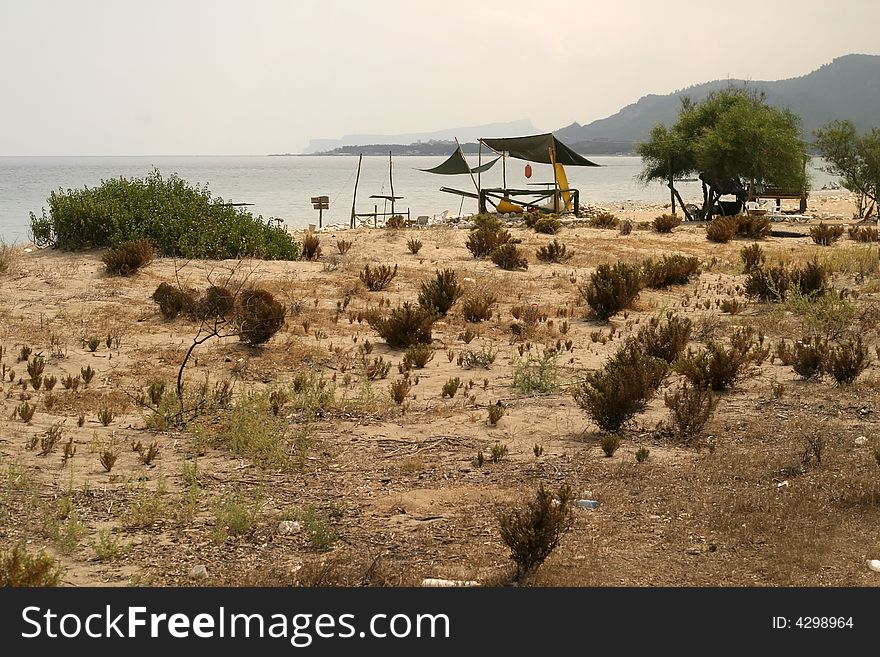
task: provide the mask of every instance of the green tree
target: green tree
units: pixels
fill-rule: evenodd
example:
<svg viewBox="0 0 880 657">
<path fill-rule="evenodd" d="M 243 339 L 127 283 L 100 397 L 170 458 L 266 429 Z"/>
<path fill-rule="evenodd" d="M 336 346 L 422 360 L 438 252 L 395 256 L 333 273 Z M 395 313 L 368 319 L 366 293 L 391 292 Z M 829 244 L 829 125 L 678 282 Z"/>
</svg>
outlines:
<svg viewBox="0 0 880 657">
<path fill-rule="evenodd" d="M 870 215 L 877 204 L 880 185 L 880 129 L 875 128 L 860 137 L 852 122 L 837 120 L 829 123 L 815 131 L 818 149 L 821 155 L 829 164 L 824 169 L 829 173 L 840 176 L 842 185 L 857 195 L 858 214 L 859 218 Z"/>
<path fill-rule="evenodd" d="M 803 189 L 806 185 L 805 163 L 806 151 L 800 136 L 800 119 L 794 113 L 767 105 L 763 94 L 743 88 L 731 88 L 711 93 L 702 103 L 695 103 L 685 96 L 677 121 L 670 127 L 659 124 L 655 126 L 648 141 L 638 145 L 637 151 L 643 160 L 642 182 L 663 181 L 678 195 L 674 187 L 674 179 L 697 174 L 703 182 L 703 216 L 710 219 L 720 195 L 732 193 L 744 202 L 753 188 L 761 186 L 774 186 Z"/>
</svg>

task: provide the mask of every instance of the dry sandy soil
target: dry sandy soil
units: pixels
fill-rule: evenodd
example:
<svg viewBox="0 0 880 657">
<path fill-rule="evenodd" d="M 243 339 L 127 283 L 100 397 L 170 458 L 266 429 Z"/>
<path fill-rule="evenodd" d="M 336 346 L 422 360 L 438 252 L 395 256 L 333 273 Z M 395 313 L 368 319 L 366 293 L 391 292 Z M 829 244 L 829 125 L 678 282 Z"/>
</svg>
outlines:
<svg viewBox="0 0 880 657">
<path fill-rule="evenodd" d="M 600 501 L 597 510 L 574 508 L 574 525 L 528 583 L 546 586 L 875 586 L 880 580 L 865 562 L 878 557 L 880 471 L 870 449 L 877 438 L 878 365 L 872 364 L 852 386 L 836 387 L 833 380 L 804 381 L 777 359 L 752 368 L 720 401 L 702 435 L 686 444 L 669 437 L 663 394 L 676 388 L 681 377 L 671 374 L 648 406 L 625 430 L 620 448 L 609 458 L 599 446 L 600 432 L 569 392 L 570 384 L 599 366 L 648 319 L 672 311 L 694 320 L 693 348 L 730 337 L 734 326 L 755 326 L 772 346 L 810 330 L 862 335 L 875 361 L 879 247 L 842 239 L 831 247 L 815 246 L 809 237 L 771 237 L 761 242 L 769 260 L 792 264 L 815 258 L 832 270 L 834 287 L 859 292 L 847 300 L 847 325 L 785 304 L 761 304 L 743 298 L 740 249 L 752 241 L 711 244 L 697 222 L 663 235 L 639 228 L 630 234 L 570 225 L 554 237 L 576 252 L 566 264 L 538 263 L 534 249 L 554 238 L 519 227 L 511 230 L 529 256 L 529 270 L 510 272 L 472 257 L 465 247 L 466 228 L 321 232 L 322 258 L 309 262 L 178 262 L 160 258 L 129 279 L 105 275 L 100 252 L 18 251 L 0 282 L 0 339 L 4 375 L 0 397 L 0 545 L 47 551 L 62 564 L 64 585 L 413 585 L 430 576 L 498 584 L 509 579 L 511 560 L 499 534 L 497 513 L 533 499 L 537 486 L 570 485 L 577 496 Z M 185 374 L 187 394 L 231 382 L 234 410 L 205 408 L 185 426 L 164 425 L 142 401 L 149 381 L 166 380 L 169 393 L 199 326 L 186 319 L 164 320 L 150 296 L 162 281 L 202 288 L 231 271 L 269 289 L 287 305 L 286 326 L 262 348 L 250 348 L 234 338 L 214 339 L 197 348 Z M 469 289 L 494 289 L 499 299 L 492 320 L 469 325 L 457 306 L 433 328 L 435 353 L 401 407 L 388 394 L 404 351 L 389 348 L 357 313 L 417 298 L 420 282 L 448 266 Z M 658 257 L 666 252 L 697 255 L 703 272 L 685 286 L 643 291 L 634 308 L 605 323 L 589 319 L 578 286 L 598 264 Z M 517 369 L 559 343 L 563 345 L 547 374 L 558 383 L 554 392 L 522 392 L 511 385 Z M 838 193 L 817 192 L 807 211 L 817 219 L 851 222 L 853 199 Z M 399 272 L 387 292 L 369 292 L 357 283 L 364 263 L 398 264 Z M 303 374 L 324 379 L 325 401 L 312 420 L 290 382 Z M 512 306 L 535 303 L 547 317 L 526 338 L 511 333 Z M 24 345 L 46 358 L 43 377 L 56 376 L 55 389 L 33 390 L 20 352 Z M 245 434 L 273 440 L 277 450 L 259 457 L 235 444 Z M 645 222 L 663 211 L 663 207 L 612 206 L 617 216 Z M 461 367 L 457 358 L 469 351 L 495 353 L 489 369 Z M 288 390 L 276 416 L 248 394 Z M 392 364 L 386 378 L 370 380 L 363 366 L 380 356 Z M 89 367 L 96 373 L 89 384 L 66 390 L 60 381 Z M 820 462 L 803 463 L 807 444 L 824 440 Z M 745 305 L 737 314 L 722 313 L 715 301 L 735 297 Z M 501 400 L 507 412 L 494 427 L 487 422 L 488 408 Z M 60 440 L 46 455 L 39 454 L 51 427 L 60 426 Z M 443 384 L 457 376 L 463 385 L 451 399 L 440 395 Z M 37 409 L 28 423 L 14 412 L 25 400 Z M 410 236 L 425 243 L 416 256 L 406 249 Z M 337 254 L 338 238 L 354 240 L 347 255 Z M 110 471 L 99 461 L 105 451 L 118 455 Z M 802 224 L 778 222 L 773 228 L 805 230 Z M 650 451 L 644 463 L 634 458 L 641 446 Z M 191 575 L 196 565 L 206 566 L 206 578 Z"/>
</svg>

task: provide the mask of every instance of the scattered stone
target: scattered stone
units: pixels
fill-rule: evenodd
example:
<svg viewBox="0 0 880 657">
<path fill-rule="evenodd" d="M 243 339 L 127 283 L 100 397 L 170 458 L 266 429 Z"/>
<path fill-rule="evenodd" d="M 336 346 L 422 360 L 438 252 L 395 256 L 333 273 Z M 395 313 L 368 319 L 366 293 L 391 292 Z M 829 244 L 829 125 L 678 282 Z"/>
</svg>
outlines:
<svg viewBox="0 0 880 657">
<path fill-rule="evenodd" d="M 855 439 L 855 442 L 856 446 L 865 446 L 868 442 L 866 437 L 864 436 L 860 436 Z"/>
<path fill-rule="evenodd" d="M 302 524 L 298 521 L 283 520 L 279 522 L 277 530 L 279 534 L 286 535 L 294 534 L 299 533 L 302 529 Z"/>
<path fill-rule="evenodd" d="M 200 564 L 193 567 L 190 572 L 190 578 L 195 579 L 199 579 L 203 580 L 208 578 L 208 572 L 206 566 L 202 564 Z"/>
<path fill-rule="evenodd" d="M 873 571 L 878 572 L 880 572 L 880 560 L 876 559 L 872 559 L 874 560 L 868 560 L 867 563 L 868 567 Z"/>
</svg>

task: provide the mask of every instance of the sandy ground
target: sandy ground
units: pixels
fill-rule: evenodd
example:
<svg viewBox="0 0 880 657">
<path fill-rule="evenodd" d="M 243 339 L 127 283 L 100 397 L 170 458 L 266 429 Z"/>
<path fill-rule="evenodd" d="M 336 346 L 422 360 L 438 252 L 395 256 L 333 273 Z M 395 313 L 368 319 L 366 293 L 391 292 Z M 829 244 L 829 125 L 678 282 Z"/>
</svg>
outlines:
<svg viewBox="0 0 880 657">
<path fill-rule="evenodd" d="M 789 366 L 765 360 L 721 399 L 702 436 L 688 445 L 669 439 L 663 395 L 681 380 L 674 374 L 624 433 L 621 447 L 609 458 L 599 446 L 600 432 L 568 392 L 572 383 L 604 362 L 643 322 L 671 311 L 694 320 L 693 348 L 712 338 L 724 340 L 738 324 L 759 327 L 771 345 L 804 333 L 807 319 L 789 308 L 745 300 L 739 250 L 751 242 L 708 243 L 702 224 L 683 224 L 668 235 L 566 226 L 556 237 L 576 253 L 565 265 L 539 263 L 533 252 L 554 238 L 517 227 L 511 230 L 529 257 L 529 270 L 509 272 L 471 256 L 464 245 L 468 230 L 452 226 L 422 229 L 321 232 L 322 257 L 312 262 L 179 262 L 160 258 L 131 278 L 109 277 L 103 271 L 100 252 L 20 251 L 0 282 L 0 339 L 4 380 L 0 389 L 0 544 L 47 550 L 63 564 L 65 585 L 418 584 L 425 577 L 477 580 L 487 585 L 507 581 L 511 563 L 498 531 L 497 513 L 530 499 L 539 483 L 552 488 L 568 483 L 579 497 L 599 500 L 598 510 L 574 509 L 574 525 L 529 583 L 550 586 L 877 585 L 878 577 L 864 562 L 880 557 L 876 539 L 880 471 L 869 450 L 877 434 L 878 366 L 873 363 L 854 385 L 837 389 L 830 380 L 801 381 Z M 230 381 L 235 401 L 255 392 L 283 389 L 303 373 L 322 377 L 333 399 L 311 422 L 294 403 L 229 428 L 227 412 L 205 412 L 185 426 L 158 426 L 143 397 L 150 381 L 165 380 L 170 391 L 199 327 L 187 319 L 164 320 L 149 295 L 164 281 L 200 288 L 232 272 L 272 291 L 288 307 L 285 327 L 262 348 L 249 348 L 234 338 L 210 340 L 198 348 L 184 374 L 188 392 Z M 468 291 L 491 289 L 499 297 L 492 320 L 470 325 L 456 307 L 433 328 L 434 354 L 401 407 L 389 396 L 404 352 L 389 348 L 358 313 L 417 299 L 419 285 L 440 268 L 454 268 Z M 604 323 L 589 319 L 577 287 L 598 264 L 658 257 L 666 252 L 696 255 L 703 272 L 687 285 L 642 293 L 634 307 Z M 864 337 L 875 357 L 878 246 L 842 241 L 820 248 L 807 237 L 769 238 L 762 242 L 769 259 L 790 263 L 819 258 L 833 270 L 834 287 L 858 292 L 851 329 Z M 281 430 L 294 459 L 262 463 L 217 436 Z M 511 385 L 522 363 L 555 348 L 555 391 L 523 393 Z M 817 220 L 852 222 L 852 197 L 825 191 L 812 194 L 807 214 Z M 398 265 L 398 274 L 385 292 L 369 292 L 357 280 L 366 263 Z M 20 352 L 25 345 L 45 358 L 45 373 L 58 381 L 52 390 L 33 390 Z M 511 333 L 512 307 L 535 304 L 546 317 L 527 337 Z M 608 209 L 637 223 L 651 220 L 666 207 L 626 204 Z M 457 359 L 470 351 L 495 355 L 488 368 L 465 368 Z M 803 467 L 805 444 L 824 437 L 822 462 Z M 90 383 L 68 391 L 61 382 L 89 367 L 96 373 Z M 392 364 L 385 378 L 370 380 L 365 366 L 380 357 Z M 745 307 L 735 315 L 720 312 L 716 300 L 737 298 Z M 40 454 L 44 438 L 54 425 L 62 437 L 46 455 Z M 487 421 L 488 408 L 501 401 L 507 412 L 495 426 Z M 440 395 L 445 382 L 458 376 L 462 386 L 453 398 Z M 29 423 L 15 412 L 24 402 L 37 406 Z M 159 449 L 148 464 L 135 449 L 137 445 Z M 108 450 L 118 456 L 109 472 L 99 459 Z M 337 253 L 337 239 L 354 241 L 347 255 Z M 424 242 L 418 254 L 408 252 L 409 237 Z M 651 451 L 645 462 L 634 459 L 641 446 Z M 192 573 L 204 564 L 206 578 Z"/>
</svg>

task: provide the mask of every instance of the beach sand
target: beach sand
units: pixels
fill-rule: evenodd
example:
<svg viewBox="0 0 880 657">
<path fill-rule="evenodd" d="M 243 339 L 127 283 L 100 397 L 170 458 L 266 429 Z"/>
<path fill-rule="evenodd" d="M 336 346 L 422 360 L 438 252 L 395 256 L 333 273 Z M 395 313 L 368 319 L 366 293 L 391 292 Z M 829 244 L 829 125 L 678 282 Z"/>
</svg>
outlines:
<svg viewBox="0 0 880 657">
<path fill-rule="evenodd" d="M 429 576 L 492 583 L 508 581 L 512 562 L 498 532 L 497 513 L 533 498 L 537 486 L 571 485 L 577 497 L 599 501 L 598 509 L 573 508 L 574 525 L 529 583 L 550 586 L 849 586 L 876 584 L 864 560 L 877 557 L 879 470 L 871 453 L 878 396 L 876 363 L 852 387 L 836 388 L 832 380 L 802 381 L 789 366 L 768 359 L 724 394 L 701 437 L 685 445 L 657 427 L 669 418 L 663 397 L 681 383 L 673 374 L 625 432 L 614 456 L 604 456 L 599 431 L 569 393 L 570 386 L 598 367 L 650 318 L 674 312 L 694 321 L 693 349 L 730 337 L 735 325 L 759 328 L 768 346 L 799 337 L 819 320 L 795 309 L 745 300 L 739 250 L 752 242 L 709 243 L 702 224 L 683 224 L 669 234 L 566 227 L 555 237 L 513 227 L 529 260 L 528 270 L 511 272 L 470 256 L 465 228 L 322 231 L 322 257 L 312 262 L 185 262 L 160 258 L 129 279 L 105 275 L 99 251 L 19 250 L 0 282 L 0 340 L 4 370 L 0 408 L 0 543 L 49 551 L 63 566 L 66 585 L 416 585 Z M 286 326 L 261 349 L 247 347 L 235 338 L 210 340 L 196 349 L 185 375 L 188 392 L 231 380 L 234 398 L 284 387 L 302 373 L 322 376 L 332 397 L 311 422 L 293 392 L 276 417 L 266 410 L 230 421 L 228 411 L 208 412 L 183 427 L 150 428 L 152 412 L 138 401 L 150 381 L 165 380 L 169 391 L 200 327 L 187 319 L 164 320 L 150 296 L 162 281 L 201 289 L 232 272 L 273 292 L 287 306 Z M 390 348 L 357 314 L 417 299 L 420 283 L 442 268 L 453 268 L 468 291 L 491 290 L 499 298 L 491 321 L 466 323 L 458 306 L 433 326 L 434 354 L 401 407 L 389 397 L 404 351 Z M 834 287 L 859 292 L 832 312 L 852 311 L 847 327 L 862 335 L 875 358 L 878 247 L 851 242 L 845 237 L 832 247 L 816 247 L 808 237 L 768 238 L 761 243 L 769 261 L 797 264 L 816 258 L 832 270 Z M 703 272 L 686 285 L 642 292 L 634 307 L 604 323 L 590 319 L 578 287 L 599 264 L 655 258 L 673 253 L 697 256 Z M 807 214 L 817 220 L 851 223 L 855 204 L 846 193 L 819 191 L 810 196 Z M 264 439 L 279 426 L 286 427 L 288 460 L 257 460 L 235 450 L 236 438 Z M 524 363 L 540 361 L 547 350 L 558 351 L 543 373 L 556 384 L 552 392 L 522 392 L 511 385 Z M 24 345 L 45 358 L 45 373 L 59 380 L 51 392 L 26 387 L 27 363 L 16 361 Z M 399 266 L 388 291 L 372 293 L 359 284 L 358 274 L 366 263 Z M 625 203 L 607 208 L 621 218 L 645 223 L 669 208 Z M 556 238 L 575 253 L 564 265 L 539 263 L 534 250 Z M 544 317 L 523 336 L 512 333 L 513 307 L 536 305 Z M 92 382 L 67 391 L 60 380 L 92 368 Z M 380 357 L 391 364 L 386 377 L 370 381 L 366 368 Z M 40 455 L 43 437 L 55 425 L 62 437 L 46 456 Z M 804 465 L 805 449 L 822 440 L 822 462 Z M 458 364 L 469 352 L 494 361 L 485 368 Z M 744 307 L 737 314 L 721 313 L 718 301 L 736 298 Z M 500 401 L 507 411 L 495 426 L 487 422 L 488 409 Z M 13 416 L 25 401 L 37 407 L 30 423 Z M 443 385 L 457 377 L 462 385 L 452 398 L 441 396 Z M 99 460 L 107 450 L 118 455 L 109 473 Z M 337 253 L 337 239 L 354 241 L 347 255 Z M 154 443 L 159 453 L 145 465 L 141 454 Z M 408 252 L 409 237 L 424 242 L 418 254 Z M 192 579 L 195 565 L 206 565 L 207 578 Z M 639 448 L 649 449 L 647 461 L 635 461 Z M 69 440 L 76 454 L 61 458 Z"/>
</svg>

